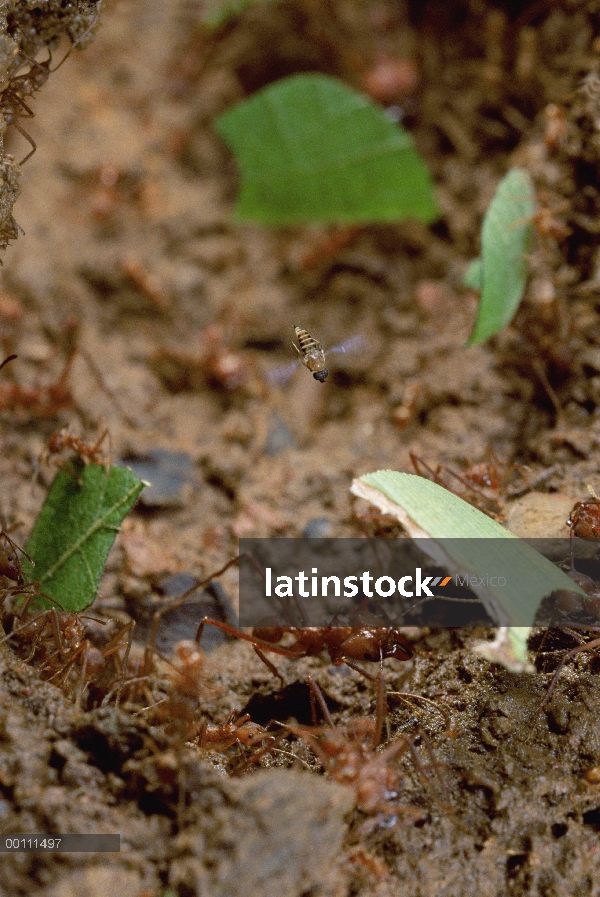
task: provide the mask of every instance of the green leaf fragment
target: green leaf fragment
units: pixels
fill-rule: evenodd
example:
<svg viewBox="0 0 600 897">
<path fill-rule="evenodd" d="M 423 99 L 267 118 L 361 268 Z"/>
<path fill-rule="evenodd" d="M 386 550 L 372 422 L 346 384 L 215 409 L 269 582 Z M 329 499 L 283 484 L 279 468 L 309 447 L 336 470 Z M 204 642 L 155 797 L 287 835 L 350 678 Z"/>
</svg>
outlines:
<svg viewBox="0 0 600 897">
<path fill-rule="evenodd" d="M 535 673 L 535 666 L 530 663 L 527 657 L 527 642 L 532 627 L 501 627 L 493 641 L 477 641 L 471 649 L 477 654 L 490 662 L 499 663 L 511 672 L 518 673 Z"/>
<path fill-rule="evenodd" d="M 533 232 L 532 218 L 535 212 L 535 196 L 531 179 L 527 170 L 515 168 L 510 170 L 500 183 L 484 218 L 481 235 L 481 268 L 480 281 L 481 297 L 476 321 L 469 343 L 475 344 L 481 343 L 501 330 L 512 320 L 524 294 L 528 272 L 528 254 L 530 250 Z M 474 274 L 469 268 L 467 274 Z"/>
<path fill-rule="evenodd" d="M 26 546 L 26 550 L 36 563 L 34 568 L 25 560 L 23 567 L 26 576 L 39 584 L 40 591 L 62 606 L 66 611 L 79 612 L 93 603 L 108 554 L 124 517 L 135 503 L 145 485 L 130 470 L 120 467 L 106 468 L 97 464 L 81 465 L 75 470 L 76 476 L 65 470 L 59 472 L 53 482 Z M 41 598 L 37 603 L 43 606 L 51 606 Z"/>
<path fill-rule="evenodd" d="M 480 292 L 482 287 L 482 273 L 483 267 L 481 258 L 476 258 L 469 263 L 463 275 L 463 282 L 466 287 L 476 291 Z"/>
<path fill-rule="evenodd" d="M 221 116 L 216 123 L 216 129 L 233 151 L 240 167 L 242 184 L 236 210 L 237 219 L 271 225 L 284 225 L 308 223 L 361 223 L 391 221 L 412 218 L 428 223 L 439 217 L 428 171 L 407 132 L 369 99 L 334 79 L 313 73 L 290 76 L 269 86 Z"/>
<path fill-rule="evenodd" d="M 511 624 L 517 627 L 533 625 L 537 611 L 544 597 L 556 590 L 564 589 L 584 594 L 565 573 L 532 547 L 486 515 L 443 487 L 420 476 L 388 470 L 383 470 L 363 476 L 352 483 L 351 491 L 398 519 L 421 549 L 451 573 L 485 578 L 485 582 L 472 587 L 493 620 L 500 625 Z M 510 584 L 509 588 L 491 584 L 503 576 Z"/>
</svg>

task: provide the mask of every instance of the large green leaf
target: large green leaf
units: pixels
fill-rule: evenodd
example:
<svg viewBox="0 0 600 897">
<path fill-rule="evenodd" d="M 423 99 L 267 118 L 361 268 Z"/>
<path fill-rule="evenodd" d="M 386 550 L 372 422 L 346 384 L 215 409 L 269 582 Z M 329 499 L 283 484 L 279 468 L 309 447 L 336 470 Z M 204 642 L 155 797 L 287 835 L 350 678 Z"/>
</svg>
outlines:
<svg viewBox="0 0 600 897">
<path fill-rule="evenodd" d="M 528 273 L 528 255 L 531 244 L 533 230 L 532 217 L 535 211 L 535 197 L 530 175 L 526 170 L 517 168 L 510 170 L 500 183 L 484 218 L 481 236 L 481 266 L 479 270 L 472 264 L 468 270 L 469 286 L 477 286 L 472 280 L 479 275 L 480 281 L 481 297 L 475 326 L 470 339 L 471 344 L 481 343 L 499 331 L 511 321 L 523 297 Z"/>
<path fill-rule="evenodd" d="M 29 578 L 39 583 L 39 589 L 68 611 L 78 612 L 89 606 L 94 601 L 107 557 L 124 517 L 136 500 L 145 485 L 130 470 L 118 467 L 107 470 L 104 466 L 89 464 L 77 471 L 77 476 L 64 470 L 59 472 L 53 482 L 25 549 L 35 562 L 35 568 L 24 561 L 23 570 Z"/>
<path fill-rule="evenodd" d="M 422 550 L 452 573 L 485 578 L 485 582 L 470 586 L 481 600 L 492 619 L 501 625 L 532 626 L 542 598 L 554 591 L 563 589 L 585 595 L 566 574 L 533 548 L 486 515 L 443 487 L 420 476 L 388 470 L 382 470 L 362 477 L 352 483 L 352 492 L 397 518 Z M 509 588 L 492 584 L 499 577 L 506 577 Z"/>
<path fill-rule="evenodd" d="M 430 222 L 439 217 L 429 174 L 409 135 L 370 100 L 336 80 L 317 74 L 298 74 L 270 85 L 223 115 L 216 121 L 216 128 L 234 152 L 241 171 L 242 184 L 236 211 L 238 219 L 270 225 L 284 225 L 315 222 L 350 223 L 393 221 L 409 218 Z"/>
</svg>

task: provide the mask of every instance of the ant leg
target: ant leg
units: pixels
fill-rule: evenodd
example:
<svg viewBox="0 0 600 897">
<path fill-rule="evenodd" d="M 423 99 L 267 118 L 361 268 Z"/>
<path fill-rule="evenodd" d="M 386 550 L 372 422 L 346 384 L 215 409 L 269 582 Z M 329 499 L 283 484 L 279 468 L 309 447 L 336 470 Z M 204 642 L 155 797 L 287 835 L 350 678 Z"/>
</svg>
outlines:
<svg viewBox="0 0 600 897">
<path fill-rule="evenodd" d="M 125 680 L 125 672 L 126 672 L 133 639 L 133 633 L 135 626 L 135 621 L 130 619 L 113 637 L 101 652 L 104 659 L 118 651 L 120 647 L 120 642 L 124 633 L 128 632 L 128 636 L 124 655 L 120 665 L 119 677 L 116 688 L 118 695 L 116 704 L 118 705 L 121 691 L 127 683 Z M 114 685 L 110 692 L 114 692 L 115 689 Z"/>
<path fill-rule="evenodd" d="M 86 677 L 88 661 L 88 651 L 83 651 L 83 661 L 79 681 L 75 698 L 75 706 L 77 711 L 79 711 L 81 707 L 81 703 L 85 689 L 88 684 Z"/>
<path fill-rule="evenodd" d="M 589 642 L 577 646 L 566 653 L 556 670 L 547 692 L 539 707 L 540 710 L 547 704 L 556 686 L 559 676 L 568 660 L 580 652 L 593 649 L 600 646 L 600 638 L 597 638 Z"/>
<path fill-rule="evenodd" d="M 421 472 L 421 467 L 428 473 L 432 480 L 434 482 L 438 483 L 438 478 L 442 468 L 439 464 L 435 471 L 429 465 L 413 452 L 409 452 L 410 460 L 417 475 L 425 477 L 425 474 Z"/>
<path fill-rule="evenodd" d="M 422 739 L 430 761 L 431 767 L 435 772 L 439 784 L 444 794 L 447 804 L 443 805 L 443 809 L 448 809 L 452 811 L 449 788 L 442 774 L 440 764 L 437 759 L 430 740 L 425 732 L 420 732 L 420 736 Z"/>
<path fill-rule="evenodd" d="M 253 648 L 255 652 L 262 661 L 268 668 L 274 676 L 275 676 L 280 680 L 282 689 L 284 686 L 284 680 L 281 674 L 275 666 L 254 643 Z"/>
<path fill-rule="evenodd" d="M 160 621 L 165 614 L 180 608 L 193 593 L 224 573 L 232 566 L 239 563 L 240 556 L 236 556 L 221 568 L 202 580 L 198 580 L 185 592 L 155 612 L 153 619 L 149 640 L 144 661 L 144 673 L 149 673 L 151 657 L 154 651 Z M 218 627 L 224 625 L 207 617 L 202 620 L 198 629 L 195 640 L 199 645 L 205 621 Z M 238 630 L 231 628 L 231 634 L 237 634 Z"/>
<path fill-rule="evenodd" d="M 100 388 L 111 401 L 125 423 L 137 430 L 139 424 L 129 415 L 120 402 L 114 391 L 105 383 L 103 376 L 90 354 L 82 346 L 78 346 L 74 349 L 73 354 L 79 354 L 84 360 Z"/>
<path fill-rule="evenodd" d="M 369 673 L 345 657 L 343 656 L 332 662 L 337 666 L 338 665 L 345 664 L 361 674 L 370 681 L 377 682 L 378 678 Z"/>
<path fill-rule="evenodd" d="M 315 697 L 321 708 L 324 717 L 328 725 L 332 728 L 334 728 L 334 723 L 327 705 L 322 691 L 315 681 L 309 676 L 307 680 L 311 693 L 311 713 L 313 725 L 317 726 L 316 714 Z"/>
<path fill-rule="evenodd" d="M 396 692 L 389 692 L 388 696 L 393 697 L 397 697 L 410 709 L 414 711 L 415 710 L 410 701 L 421 702 L 439 713 L 443 718 L 445 722 L 447 732 L 451 731 L 451 719 L 447 712 L 431 699 L 417 694 Z"/>
<path fill-rule="evenodd" d="M 32 148 L 25 158 L 18 164 L 22 166 L 37 150 L 37 145 L 31 136 L 19 125 L 17 121 L 13 121 L 12 124 L 19 132 L 28 142 Z"/>
<path fill-rule="evenodd" d="M 229 624 L 218 621 L 208 617 L 202 619 L 198 628 L 195 641 L 199 644 L 203 631 L 205 625 L 210 625 L 236 637 L 249 642 L 255 647 L 292 659 L 296 659 L 305 656 L 304 652 L 296 650 L 292 648 L 285 648 L 279 645 L 245 632 Z M 342 658 L 338 663 L 346 662 Z"/>
<path fill-rule="evenodd" d="M 116 694 L 115 706 L 118 707 L 120 701 L 120 697 L 123 691 L 133 685 L 142 682 L 146 682 L 152 677 L 145 675 L 143 676 L 136 676 L 124 681 L 115 687 L 112 688 L 103 699 L 100 706 L 103 707 L 108 706 L 112 697 Z M 147 707 L 140 711 L 140 713 L 151 708 Z M 162 703 L 167 700 L 166 698 L 157 703 Z"/>
<path fill-rule="evenodd" d="M 285 738 L 287 734 L 286 729 L 276 736 L 265 736 L 265 741 L 270 742 L 264 745 L 255 753 L 250 755 L 242 764 L 231 771 L 231 776 L 236 776 L 242 773 L 250 766 L 259 761 L 266 754 L 274 750 L 275 747 Z"/>
<path fill-rule="evenodd" d="M 380 741 L 382 733 L 384 720 L 387 720 L 387 698 L 384 675 L 381 669 L 378 678 L 377 706 L 376 723 L 376 727 L 373 739 L 372 749 L 375 750 Z"/>
<path fill-rule="evenodd" d="M 194 740 L 200 748 L 204 748 L 206 745 L 206 739 L 207 721 L 205 717 L 200 721 L 199 727 Z"/>
</svg>

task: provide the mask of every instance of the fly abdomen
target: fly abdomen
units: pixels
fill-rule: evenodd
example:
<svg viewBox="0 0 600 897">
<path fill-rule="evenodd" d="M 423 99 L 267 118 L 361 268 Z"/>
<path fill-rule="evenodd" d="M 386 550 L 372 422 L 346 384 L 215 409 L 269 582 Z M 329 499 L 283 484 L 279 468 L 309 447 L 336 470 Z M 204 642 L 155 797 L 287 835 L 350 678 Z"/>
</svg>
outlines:
<svg viewBox="0 0 600 897">
<path fill-rule="evenodd" d="M 295 332 L 301 351 L 305 356 L 310 354 L 315 351 L 322 351 L 320 343 L 308 333 L 305 329 L 295 326 Z"/>
<path fill-rule="evenodd" d="M 325 366 L 325 355 L 320 342 L 311 336 L 305 329 L 294 326 L 295 334 L 299 344 L 299 352 L 305 365 L 311 372 L 314 378 L 323 383 L 328 375 L 328 371 Z"/>
</svg>

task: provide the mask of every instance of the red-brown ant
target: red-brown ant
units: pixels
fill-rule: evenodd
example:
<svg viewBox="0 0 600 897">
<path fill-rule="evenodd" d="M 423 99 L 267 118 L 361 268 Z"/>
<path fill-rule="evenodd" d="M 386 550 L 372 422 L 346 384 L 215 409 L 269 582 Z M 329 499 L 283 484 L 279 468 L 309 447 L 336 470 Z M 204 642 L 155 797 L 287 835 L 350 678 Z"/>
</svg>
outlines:
<svg viewBox="0 0 600 897">
<path fill-rule="evenodd" d="M 205 625 L 210 625 L 252 644 L 255 651 L 271 672 L 283 682 L 283 678 L 272 662 L 264 655 L 264 651 L 293 659 L 318 655 L 326 648 L 333 665 L 347 664 L 373 682 L 377 679 L 354 662 L 365 661 L 379 663 L 388 658 L 393 658 L 403 661 L 408 660 L 414 655 L 411 643 L 396 626 L 365 627 L 338 626 L 318 627 L 273 626 L 253 628 L 252 633 L 247 633 L 227 623 L 206 617 L 201 621 L 196 634 L 195 642 L 199 645 Z M 215 578 L 240 561 L 239 555 L 208 577 L 196 583 L 182 595 L 155 612 L 145 663 L 145 674 L 150 673 L 152 656 L 161 617 L 166 613 L 181 607 L 192 593 Z M 286 633 L 294 636 L 295 642 L 289 647 L 278 644 Z"/>
<path fill-rule="evenodd" d="M 108 434 L 108 429 L 104 430 L 98 439 L 94 444 L 87 444 L 78 436 L 69 432 L 68 428 L 63 428 L 52 435 L 49 440 L 47 448 L 47 454 L 58 454 L 68 449 L 77 454 L 79 458 L 86 463 L 104 463 L 103 456 L 99 450 L 100 446 Z"/>
<path fill-rule="evenodd" d="M 181 641 L 175 647 L 177 662 L 170 664 L 172 671 L 166 699 L 159 702 L 159 720 L 163 723 L 166 734 L 173 738 L 173 749 L 155 758 L 156 774 L 162 778 L 165 771 L 170 771 L 170 784 L 177 783 L 178 797 L 177 817 L 181 821 L 186 799 L 184 783 L 181 779 L 180 756 L 186 743 L 194 743 L 199 747 L 220 752 L 226 750 L 234 744 L 252 746 L 266 741 L 273 742 L 275 738 L 267 735 L 263 727 L 249 721 L 248 714 L 234 721 L 234 713 L 230 714 L 224 724 L 217 726 L 209 724 L 205 720 L 197 721 L 201 715 L 201 700 L 208 690 L 204 653 L 194 641 Z M 259 750 L 257 760 L 263 754 Z M 253 763 L 253 756 L 248 760 Z"/>
<path fill-rule="evenodd" d="M 0 382 L 0 411 L 8 410 L 24 417 L 28 415 L 39 418 L 48 418 L 57 415 L 60 411 L 73 407 L 75 401 L 68 382 L 75 358 L 78 354 L 85 362 L 101 390 L 106 394 L 121 416 L 129 424 L 135 427 L 135 422 L 128 416 L 113 392 L 105 383 L 101 373 L 90 354 L 76 342 L 79 327 L 76 322 L 70 321 L 64 329 L 63 338 L 67 351 L 66 360 L 62 371 L 54 382 L 41 386 L 25 387 L 13 382 Z M 0 368 L 17 356 L 12 354 L 1 364 Z"/>
<path fill-rule="evenodd" d="M 199 712 L 201 696 L 208 690 L 204 655 L 196 643 L 189 641 L 181 641 L 175 647 L 176 663 L 168 662 L 172 668 L 171 679 L 166 700 L 160 705 L 160 717 L 165 723 L 165 728 L 182 744 L 195 736 L 195 723 Z"/>
<path fill-rule="evenodd" d="M 11 539 L 6 530 L 6 523 L 0 514 L 0 536 L 5 542 L 4 546 L 0 545 L 0 575 L 14 583 L 19 587 L 24 586 L 24 580 L 22 568 L 19 557 L 19 553 L 26 557 L 33 566 L 33 562 L 30 556 Z"/>
<path fill-rule="evenodd" d="M 74 454 L 65 460 L 56 462 L 58 468 L 74 475 L 78 480 L 82 465 L 93 464 L 109 466 L 109 461 L 100 450 L 100 446 L 109 434 L 108 428 L 103 431 L 94 444 L 85 443 L 81 437 L 72 433 L 65 427 L 50 436 L 46 449 L 39 458 L 39 462 L 43 463 L 49 460 L 50 456 L 54 456 L 69 450 Z"/>
<path fill-rule="evenodd" d="M 383 673 L 381 671 L 378 678 L 377 710 L 376 719 L 362 717 L 353 719 L 345 726 L 335 726 L 320 689 L 314 681 L 309 679 L 309 685 L 322 710 L 328 726 L 319 727 L 290 724 L 285 727 L 304 741 L 320 761 L 325 769 L 336 782 L 354 787 L 356 795 L 356 804 L 359 809 L 372 818 L 363 828 L 364 835 L 378 825 L 388 826 L 395 824 L 399 811 L 415 813 L 414 808 L 399 806 L 396 802 L 401 792 L 402 782 L 400 772 L 394 764 L 406 751 L 410 752 L 422 778 L 428 779 L 411 738 L 403 737 L 394 741 L 380 752 L 376 751 L 382 734 L 386 701 Z M 444 792 L 446 788 L 427 740 L 425 740 L 431 761 Z"/>
<path fill-rule="evenodd" d="M 494 519 L 503 519 L 502 492 L 513 471 L 517 470 L 525 482 L 525 475 L 521 467 L 517 465 L 505 464 L 497 459 L 491 449 L 488 449 L 486 461 L 468 464 L 465 474 L 458 474 L 448 467 L 440 464 L 434 470 L 413 452 L 409 453 L 412 464 L 417 475 L 426 477 L 439 484 Z M 510 493 L 518 494 L 522 489 Z M 452 478 L 450 485 L 447 477 Z"/>
<path fill-rule="evenodd" d="M 19 164 L 22 165 L 36 152 L 37 146 L 34 140 L 19 124 L 17 119 L 24 116 L 31 118 L 34 114 L 25 102 L 25 98 L 29 98 L 44 86 L 48 79 L 50 74 L 58 70 L 65 62 L 74 48 L 86 38 L 96 23 L 100 10 L 97 10 L 89 26 L 71 45 L 62 60 L 52 69 L 52 52 L 47 46 L 48 58 L 41 62 L 29 56 L 20 48 L 15 55 L 13 72 L 10 76 L 8 85 L 0 95 L 0 110 L 6 126 L 14 126 L 30 145 L 32 149 Z M 29 64 L 29 69 L 19 76 L 19 70 Z"/>
<path fill-rule="evenodd" d="M 199 351 L 194 353 L 173 347 L 161 347 L 154 355 L 152 362 L 160 378 L 168 389 L 173 392 L 193 390 L 205 385 L 228 394 L 261 395 L 264 391 L 264 386 L 251 358 L 233 350 L 226 340 L 223 328 L 212 324 L 203 331 Z"/>
<path fill-rule="evenodd" d="M 200 642 L 204 626 L 211 625 L 252 644 L 256 653 L 274 675 L 283 682 L 283 677 L 263 652 L 267 651 L 293 659 L 316 656 L 326 649 L 333 664 L 337 666 L 344 663 L 373 682 L 378 680 L 353 661 L 381 662 L 386 659 L 393 658 L 403 661 L 409 660 L 414 654 L 410 641 L 395 626 L 366 628 L 340 627 L 306 627 L 302 628 L 286 626 L 255 627 L 250 635 L 228 624 L 205 617 L 201 622 L 196 635 L 196 642 Z M 288 648 L 278 644 L 287 632 L 295 637 L 295 642 Z"/>
<path fill-rule="evenodd" d="M 263 741 L 271 738 L 263 727 L 256 723 L 251 722 L 249 713 L 235 719 L 235 714 L 233 710 L 224 723 L 219 726 L 210 725 L 204 720 L 196 726 L 196 732 L 193 741 L 201 747 L 220 752 L 224 751 L 235 744 L 252 747 Z"/>
<path fill-rule="evenodd" d="M 570 528 L 571 538 L 575 537 L 589 539 L 596 539 L 600 538 L 600 499 L 589 486 L 588 488 L 592 496 L 584 501 L 580 501 L 575 504 L 566 523 Z"/>
<path fill-rule="evenodd" d="M 111 671 L 112 680 L 106 682 L 106 660 L 111 657 L 115 661 L 116 675 L 120 676 L 127 660 L 131 643 L 132 631 L 135 624 L 131 621 L 120 628 L 111 640 L 102 648 L 95 647 L 86 636 L 86 625 L 83 617 L 77 614 L 57 610 L 53 607 L 27 619 L 0 640 L 16 640 L 27 653 L 25 660 L 37 666 L 43 679 L 54 682 L 57 686 L 66 687 L 73 670 L 78 669 L 79 673 L 71 685 L 77 684 L 76 696 L 79 703 L 88 682 L 109 688 L 115 677 L 115 670 Z M 124 659 L 117 658 L 120 648 L 125 648 Z M 22 613 L 17 619 L 23 619 Z"/>
</svg>

